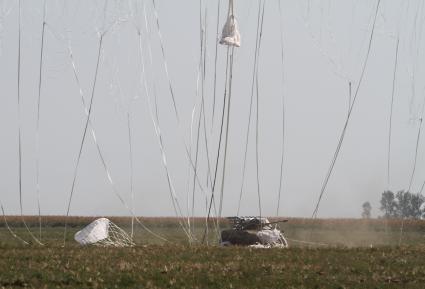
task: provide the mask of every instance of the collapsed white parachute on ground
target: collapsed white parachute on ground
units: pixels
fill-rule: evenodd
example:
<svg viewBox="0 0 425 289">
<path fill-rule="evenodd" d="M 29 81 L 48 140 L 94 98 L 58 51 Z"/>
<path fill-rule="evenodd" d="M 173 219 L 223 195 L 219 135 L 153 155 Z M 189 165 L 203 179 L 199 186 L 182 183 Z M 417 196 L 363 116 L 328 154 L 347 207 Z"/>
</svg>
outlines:
<svg viewBox="0 0 425 289">
<path fill-rule="evenodd" d="M 281 234 L 281 233 L 279 230 L 275 229 L 271 230 L 262 230 L 256 233 L 259 238 L 261 243 L 264 244 L 276 244 L 280 242 Z"/>
<path fill-rule="evenodd" d="M 92 245 L 105 246 L 120 247 L 135 246 L 132 240 L 127 233 L 112 222 L 106 218 L 97 219 L 75 234 L 74 239 L 81 245 Z"/>
<path fill-rule="evenodd" d="M 240 35 L 236 18 L 233 13 L 233 1 L 231 0 L 229 2 L 229 10 L 227 20 L 223 28 L 221 38 L 219 43 L 225 45 L 231 46 L 240 47 L 241 44 Z"/>
</svg>

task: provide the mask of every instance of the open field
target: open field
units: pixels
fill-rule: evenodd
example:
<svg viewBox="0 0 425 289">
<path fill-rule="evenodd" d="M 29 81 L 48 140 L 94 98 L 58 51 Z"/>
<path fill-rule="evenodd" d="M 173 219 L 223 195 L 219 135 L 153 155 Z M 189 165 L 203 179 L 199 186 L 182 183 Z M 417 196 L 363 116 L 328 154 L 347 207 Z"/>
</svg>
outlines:
<svg viewBox="0 0 425 289">
<path fill-rule="evenodd" d="M 39 288 L 424 288 L 425 280 L 425 221 L 405 221 L 402 246 L 398 246 L 400 225 L 400 220 L 348 220 L 340 219 L 320 220 L 292 219 L 282 226 L 292 246 L 288 249 L 221 248 L 216 246 L 188 245 L 174 218 L 143 218 L 145 225 L 173 242 L 167 243 L 156 241 L 138 227 L 135 235 L 136 247 L 130 248 L 79 247 L 72 239 L 73 233 L 94 218 L 72 218 L 69 222 L 70 227 L 67 244 L 63 249 L 63 218 L 58 217 L 43 218 L 42 238 L 45 246 L 21 244 L 9 234 L 2 223 L 0 227 L 0 288 L 18 288 L 22 287 Z M 8 217 L 9 224 L 24 240 L 29 240 L 19 217 Z M 128 230 L 129 218 L 111 218 L 114 222 Z M 26 220 L 33 232 L 37 234 L 36 218 L 27 216 Z M 199 237 L 202 231 L 203 219 L 197 219 L 195 228 Z M 304 240 L 315 244 L 298 243 Z"/>
<path fill-rule="evenodd" d="M 296 241 L 304 241 L 316 243 L 321 243 L 333 246 L 354 247 L 387 246 L 394 246 L 399 244 L 401 220 L 373 219 L 369 220 L 357 219 L 311 219 L 289 218 L 288 222 L 280 225 L 291 246 L 303 246 L 307 245 Z M 157 217 L 139 218 L 148 228 L 171 241 L 172 243 L 187 244 L 187 239 L 180 227 L 177 218 Z M 42 241 L 51 246 L 63 246 L 65 217 L 60 216 L 42 217 Z M 410 245 L 423 244 L 425 240 L 425 221 L 411 220 L 405 220 L 403 232 L 402 245 Z M 73 239 L 74 233 L 95 219 L 97 217 L 69 217 L 68 222 L 67 247 L 77 245 Z M 137 244 L 162 244 L 163 242 L 152 236 L 135 223 L 135 234 L 134 239 Z M 6 218 L 11 228 L 27 241 L 31 241 L 31 238 L 26 231 L 20 216 L 10 216 Z M 4 222 L 0 222 L 0 246 L 16 246 L 20 243 L 6 230 Z M 129 233 L 130 231 L 131 218 L 123 217 L 107 217 Z M 202 239 L 205 225 L 205 219 L 196 217 L 194 224 L 194 231 L 198 239 Z M 38 217 L 26 216 L 24 218 L 34 235 L 38 236 Z M 212 222 L 209 223 L 209 241 L 213 243 L 217 241 Z M 229 224 L 224 218 L 220 223 L 221 228 L 229 228 Z M 276 220 L 270 217 L 271 222 Z"/>
</svg>

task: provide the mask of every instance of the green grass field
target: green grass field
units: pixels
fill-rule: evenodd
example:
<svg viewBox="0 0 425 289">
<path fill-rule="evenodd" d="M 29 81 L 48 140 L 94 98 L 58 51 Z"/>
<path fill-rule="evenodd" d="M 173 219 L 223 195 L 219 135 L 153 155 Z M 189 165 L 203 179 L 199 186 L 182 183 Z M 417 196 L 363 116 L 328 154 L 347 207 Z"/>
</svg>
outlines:
<svg viewBox="0 0 425 289">
<path fill-rule="evenodd" d="M 58 217 L 43 218 L 42 239 L 45 245 L 24 245 L 13 237 L 2 224 L 0 228 L 0 288 L 227 288 L 425 288 L 425 221 L 406 221 L 401 247 L 399 245 L 400 220 L 350 220 L 338 219 L 322 220 L 292 219 L 282 226 L 290 245 L 290 249 L 255 249 L 239 247 L 224 248 L 213 245 L 214 237 L 210 236 L 210 246 L 198 244 L 188 244 L 175 219 L 171 218 L 144 218 L 143 223 L 172 242 L 158 241 L 137 226 L 135 237 L 136 246 L 132 248 L 121 248 L 81 247 L 72 239 L 75 232 L 94 218 L 72 218 L 69 222 L 70 226 L 66 247 L 63 247 L 63 218 Z M 18 217 L 7 218 L 11 226 L 18 235 L 29 242 L 29 236 Z M 111 218 L 115 223 L 129 231 L 129 218 Z M 34 234 L 38 234 L 36 218 L 25 218 Z M 197 219 L 195 229 L 200 240 L 203 230 L 203 219 Z"/>
</svg>

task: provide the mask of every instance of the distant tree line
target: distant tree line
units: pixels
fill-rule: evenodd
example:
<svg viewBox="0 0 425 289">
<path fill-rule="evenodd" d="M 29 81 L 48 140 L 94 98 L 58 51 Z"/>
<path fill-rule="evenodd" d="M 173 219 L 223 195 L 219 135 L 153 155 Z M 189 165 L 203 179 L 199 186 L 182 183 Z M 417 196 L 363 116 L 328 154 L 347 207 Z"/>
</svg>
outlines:
<svg viewBox="0 0 425 289">
<path fill-rule="evenodd" d="M 380 203 L 381 205 L 380 210 L 384 213 L 383 218 L 404 218 L 421 219 L 425 218 L 425 197 L 420 194 L 414 194 L 407 191 L 402 190 L 395 193 L 389 190 L 383 192 Z"/>
</svg>

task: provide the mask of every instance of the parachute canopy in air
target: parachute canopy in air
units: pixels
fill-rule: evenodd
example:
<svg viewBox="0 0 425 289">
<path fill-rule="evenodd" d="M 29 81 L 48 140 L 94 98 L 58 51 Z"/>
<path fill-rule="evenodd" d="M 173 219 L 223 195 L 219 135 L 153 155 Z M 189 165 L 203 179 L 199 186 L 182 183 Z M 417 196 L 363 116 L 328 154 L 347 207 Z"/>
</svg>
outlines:
<svg viewBox="0 0 425 289">
<path fill-rule="evenodd" d="M 239 30 L 238 29 L 238 25 L 235 16 L 231 13 L 228 17 L 226 22 L 223 28 L 221 38 L 219 43 L 225 45 L 231 46 L 240 47 L 241 43 Z"/>
<path fill-rule="evenodd" d="M 234 14 L 234 5 L 233 0 L 229 0 L 228 13 L 226 22 L 222 30 L 222 33 L 221 38 L 219 43 L 225 45 L 237 47 L 240 47 L 241 43 L 239 29 L 238 31 L 238 26 L 235 15 Z"/>
</svg>

